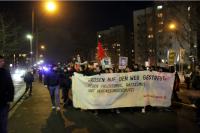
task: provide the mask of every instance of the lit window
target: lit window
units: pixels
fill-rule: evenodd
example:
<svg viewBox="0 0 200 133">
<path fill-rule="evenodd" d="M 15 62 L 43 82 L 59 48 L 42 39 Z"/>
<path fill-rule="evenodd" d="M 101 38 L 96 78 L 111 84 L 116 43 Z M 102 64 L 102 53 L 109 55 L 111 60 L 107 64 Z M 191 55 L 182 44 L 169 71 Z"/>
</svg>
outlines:
<svg viewBox="0 0 200 133">
<path fill-rule="evenodd" d="M 163 7 L 164 6 L 160 5 L 158 6 L 157 7 L 158 11 L 159 10 L 163 8 Z"/>
<path fill-rule="evenodd" d="M 164 17 L 163 16 L 163 13 L 159 13 L 156 15 L 160 18 Z"/>
<path fill-rule="evenodd" d="M 191 7 L 189 5 L 188 7 L 188 11 L 190 11 Z"/>
<path fill-rule="evenodd" d="M 150 26 L 149 31 L 153 31 L 153 28 L 151 27 Z"/>
<path fill-rule="evenodd" d="M 148 38 L 153 38 L 153 36 L 154 35 L 150 34 L 149 33 Z"/>
<path fill-rule="evenodd" d="M 26 57 L 26 54 L 22 54 L 23 57 Z"/>
<path fill-rule="evenodd" d="M 160 21 L 159 24 L 163 25 L 164 24 L 163 21 Z"/>
</svg>

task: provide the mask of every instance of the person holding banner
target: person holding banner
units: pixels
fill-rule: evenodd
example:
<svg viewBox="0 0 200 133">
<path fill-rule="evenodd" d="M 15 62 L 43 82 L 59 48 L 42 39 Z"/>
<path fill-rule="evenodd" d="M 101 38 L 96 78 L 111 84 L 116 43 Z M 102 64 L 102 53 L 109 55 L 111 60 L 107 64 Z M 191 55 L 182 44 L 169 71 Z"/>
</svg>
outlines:
<svg viewBox="0 0 200 133">
<path fill-rule="evenodd" d="M 67 72 L 68 74 L 67 68 L 64 68 L 60 73 L 60 87 L 62 90 L 62 97 L 64 105 L 65 106 L 67 104 L 68 100 L 68 93 L 69 87 L 66 85 L 68 85 L 67 82 L 68 84 L 67 79 L 68 79 L 67 76 Z"/>
<path fill-rule="evenodd" d="M 73 103 L 72 94 L 72 77 L 74 73 L 75 71 L 76 73 L 76 70 L 73 65 L 71 65 L 68 67 L 67 76 L 66 74 L 67 81 L 68 95 L 68 105 L 69 103 L 72 104 Z"/>
<path fill-rule="evenodd" d="M 111 112 L 114 112 L 115 110 L 116 114 L 120 114 L 120 113 L 119 109 L 111 109 Z M 113 73 L 113 69 L 112 68 L 108 68 L 106 72 L 107 73 Z"/>
</svg>

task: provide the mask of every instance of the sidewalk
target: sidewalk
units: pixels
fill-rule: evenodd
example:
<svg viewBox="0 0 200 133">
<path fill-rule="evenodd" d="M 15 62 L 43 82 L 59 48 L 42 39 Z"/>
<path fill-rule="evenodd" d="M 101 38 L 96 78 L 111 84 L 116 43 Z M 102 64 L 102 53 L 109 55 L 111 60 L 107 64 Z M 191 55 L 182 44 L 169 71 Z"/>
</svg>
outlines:
<svg viewBox="0 0 200 133">
<path fill-rule="evenodd" d="M 39 84 L 36 80 L 33 85 L 33 93 L 31 97 L 29 97 L 22 102 L 22 104 L 18 107 L 10 118 L 9 121 L 8 130 L 9 128 L 9 133 L 37 133 L 44 132 L 49 133 L 52 131 L 45 131 L 46 128 L 48 123 L 47 122 L 48 119 L 51 119 L 51 116 L 61 114 L 56 114 L 56 110 L 54 113 L 52 113 L 51 104 L 49 93 L 47 89 L 40 82 Z M 59 120 L 63 120 L 59 118 L 61 117 L 55 117 L 59 119 L 57 121 L 52 117 L 56 124 L 58 125 L 60 125 L 56 123 L 60 122 L 61 125 L 64 122 Z M 49 130 L 51 129 L 50 127 Z"/>
<path fill-rule="evenodd" d="M 178 104 L 183 106 L 183 107 L 196 109 L 196 106 L 194 104 L 194 100 L 198 98 L 200 98 L 200 91 L 198 90 L 196 90 L 192 89 L 191 85 L 190 84 L 190 89 L 187 89 L 186 84 L 187 83 L 181 82 L 179 88 L 180 86 L 180 89 L 177 93 L 180 100 L 181 98 L 181 102 L 172 101 L 174 105 L 175 104 Z"/>
</svg>

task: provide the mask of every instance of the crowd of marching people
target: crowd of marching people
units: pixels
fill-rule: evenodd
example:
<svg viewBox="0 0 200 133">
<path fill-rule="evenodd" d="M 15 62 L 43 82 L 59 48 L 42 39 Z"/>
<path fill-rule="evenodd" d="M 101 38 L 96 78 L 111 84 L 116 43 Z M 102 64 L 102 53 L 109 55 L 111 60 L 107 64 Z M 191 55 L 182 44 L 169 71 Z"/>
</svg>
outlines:
<svg viewBox="0 0 200 133">
<path fill-rule="evenodd" d="M 103 73 L 122 73 L 138 71 L 146 71 L 144 70 L 151 71 L 166 72 L 175 73 L 175 77 L 172 96 L 172 100 L 173 100 L 180 102 L 181 98 L 180 100 L 177 93 L 180 89 L 179 90 L 180 79 L 178 73 L 172 68 L 168 69 L 159 67 L 151 67 L 147 68 L 143 66 L 140 66 L 136 64 L 131 68 L 126 67 L 126 69 L 118 69 L 117 67 L 111 68 L 101 68 L 103 67 L 98 65 L 94 66 L 93 64 L 84 64 L 80 65 L 74 64 L 70 63 L 72 64 L 64 65 L 59 64 L 53 65 L 51 65 L 51 67 L 49 71 L 41 71 L 41 69 L 38 73 L 40 82 L 44 81 L 43 82 L 44 84 L 48 89 L 50 94 L 52 105 L 52 109 L 55 109 L 59 111 L 61 107 L 60 106 L 62 102 L 64 107 L 66 107 L 73 104 L 72 95 L 72 77 L 74 73 L 75 72 L 80 73 L 86 76 L 90 76 Z M 198 90 L 200 90 L 199 84 L 200 78 L 199 69 L 198 69 L 187 76 L 188 72 L 184 75 L 185 79 L 185 83 L 187 87 L 187 89 L 191 89 L 192 88 Z M 199 99 L 197 99 L 194 104 L 198 107 L 197 112 L 198 119 L 200 115 L 199 106 Z M 116 114 L 120 113 L 119 109 L 113 109 L 110 111 L 118 113 Z M 99 111 L 100 110 L 93 110 L 95 115 L 97 115 Z M 61 98 L 60 95 L 60 88 L 62 93 Z M 62 99 L 62 101 L 59 100 Z"/>
<path fill-rule="evenodd" d="M 41 71 L 43 70 L 38 71 L 39 79 L 40 83 L 43 79 L 45 85 L 47 86 L 50 91 L 50 92 L 52 99 L 57 97 L 56 103 L 55 102 L 54 104 L 52 100 L 53 107 L 53 109 L 57 103 L 58 106 L 59 105 L 59 101 L 58 94 L 57 94 L 60 87 L 62 90 L 62 97 L 64 104 L 64 105 L 69 102 L 70 102 L 69 97 L 71 97 L 69 93 L 71 93 L 72 81 L 72 79 L 71 79 L 74 72 L 80 73 L 87 76 L 90 76 L 103 73 L 122 73 L 138 71 L 142 71 L 147 70 L 151 71 L 168 72 L 174 72 L 174 69 L 167 69 L 159 67 L 151 67 L 147 68 L 143 66 L 138 66 L 140 65 L 134 64 L 132 68 L 126 67 L 126 69 L 118 69 L 117 67 L 111 68 L 104 68 L 103 70 L 102 66 L 97 65 L 95 66 L 92 64 L 85 64 L 81 65 L 73 64 L 72 63 L 68 65 L 55 64 L 57 65 L 52 65 L 50 71 Z M 179 89 L 180 79 L 178 73 L 176 71 L 175 75 L 175 78 L 173 92 L 173 98 L 178 101 L 180 101 L 176 93 Z M 57 92 L 55 96 L 54 95 L 53 91 Z M 192 86 L 195 86 L 194 82 L 193 84 L 192 82 Z M 195 78 L 195 80 L 197 76 L 194 76 Z M 51 87 L 54 86 L 53 88 Z M 196 84 L 196 80 L 195 81 Z"/>
</svg>

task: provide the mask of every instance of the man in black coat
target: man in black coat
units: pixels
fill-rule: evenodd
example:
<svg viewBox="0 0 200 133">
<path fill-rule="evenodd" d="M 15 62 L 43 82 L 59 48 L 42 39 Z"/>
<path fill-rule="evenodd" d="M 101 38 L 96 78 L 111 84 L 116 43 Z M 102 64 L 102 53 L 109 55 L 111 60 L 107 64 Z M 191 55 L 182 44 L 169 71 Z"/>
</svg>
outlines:
<svg viewBox="0 0 200 133">
<path fill-rule="evenodd" d="M 5 60 L 4 62 L 4 57 L 0 55 L 0 133 L 7 133 L 7 126 L 8 118 L 9 106 L 9 102 L 12 102 L 14 98 L 14 87 L 11 77 L 10 72 L 4 68 Z"/>
<path fill-rule="evenodd" d="M 25 84 L 26 82 L 26 92 L 24 93 L 27 93 L 29 89 L 29 95 L 30 97 L 32 94 L 32 82 L 34 81 L 34 77 L 31 71 L 29 71 L 25 74 L 24 79 Z"/>
<path fill-rule="evenodd" d="M 47 85 L 48 91 L 49 89 L 52 105 L 52 109 L 55 109 L 55 107 L 57 111 L 60 111 L 60 98 L 59 83 L 60 85 L 59 80 L 59 74 L 57 72 L 57 66 L 53 65 L 55 66 L 52 66 L 51 70 L 47 73 L 45 77 L 44 84 Z"/>
</svg>

